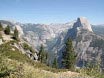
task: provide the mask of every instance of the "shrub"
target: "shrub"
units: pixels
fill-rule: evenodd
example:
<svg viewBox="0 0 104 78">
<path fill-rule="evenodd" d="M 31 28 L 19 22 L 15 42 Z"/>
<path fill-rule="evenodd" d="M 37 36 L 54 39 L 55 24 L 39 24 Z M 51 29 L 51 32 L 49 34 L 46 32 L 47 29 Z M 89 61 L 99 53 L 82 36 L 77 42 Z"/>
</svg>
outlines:
<svg viewBox="0 0 104 78">
<path fill-rule="evenodd" d="M 3 29 L 3 27 L 1 23 L 0 24 L 0 31 L 4 30 Z"/>
<path fill-rule="evenodd" d="M 10 26 L 9 25 L 5 28 L 4 33 L 8 35 L 10 34 Z"/>
</svg>

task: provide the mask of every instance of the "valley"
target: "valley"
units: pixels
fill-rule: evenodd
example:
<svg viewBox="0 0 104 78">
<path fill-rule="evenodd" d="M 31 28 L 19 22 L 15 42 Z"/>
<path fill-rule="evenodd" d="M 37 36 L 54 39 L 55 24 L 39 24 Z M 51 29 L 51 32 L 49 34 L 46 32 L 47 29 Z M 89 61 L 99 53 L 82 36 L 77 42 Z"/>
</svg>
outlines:
<svg viewBox="0 0 104 78">
<path fill-rule="evenodd" d="M 95 25 L 91 25 L 87 19 L 88 18 L 82 17 L 80 17 L 75 20 L 74 21 L 62 24 L 51 24 L 47 25 L 45 24 L 34 24 L 28 23 L 24 24 L 17 22 L 13 22 L 4 20 L 0 20 L 0 22 L 3 27 L 1 31 L 0 32 L 0 41 L 1 39 L 0 46 L 0 55 L 1 61 L 0 68 L 1 66 L 0 73 L 0 77 L 5 78 L 9 77 L 10 78 L 35 78 L 33 77 L 39 78 L 58 78 L 62 77 L 67 78 L 92 78 L 103 76 L 102 74 L 104 70 L 103 71 L 104 65 L 104 52 L 103 54 L 104 48 L 103 50 L 104 43 L 104 39 L 103 26 L 100 27 L 102 28 L 98 28 L 99 26 Z M 73 52 L 75 52 L 76 58 L 76 60 L 74 66 L 75 67 L 74 72 L 71 70 L 64 69 L 63 66 L 62 59 L 63 61 L 63 55 L 66 55 L 62 53 L 66 51 L 66 43 L 68 39 L 71 39 L 72 41 Z M 4 32 L 7 26 L 11 27 L 10 28 L 10 33 L 9 35 Z M 18 35 L 14 34 L 16 29 L 19 31 L 17 31 Z M 44 51 L 43 54 L 44 55 L 41 55 L 40 51 Z M 41 73 L 43 73 L 43 76 L 41 77 Z M 95 77 L 92 75 L 96 73 Z M 5 67 L 2 67 L 3 65 L 1 64 L 4 64 Z M 55 64 L 54 66 L 52 65 Z"/>
</svg>

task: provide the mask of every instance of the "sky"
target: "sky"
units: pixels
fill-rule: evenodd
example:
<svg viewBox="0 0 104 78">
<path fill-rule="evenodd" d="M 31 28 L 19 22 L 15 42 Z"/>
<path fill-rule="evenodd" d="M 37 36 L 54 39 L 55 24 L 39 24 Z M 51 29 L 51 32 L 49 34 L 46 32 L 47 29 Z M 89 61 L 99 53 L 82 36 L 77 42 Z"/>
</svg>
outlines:
<svg viewBox="0 0 104 78">
<path fill-rule="evenodd" d="M 0 20 L 13 20 L 24 23 L 42 23 L 46 24 L 53 23 L 64 23 L 72 21 L 77 19 L 77 17 L 85 17 L 89 20 L 91 24 L 104 24 L 104 0 L 0 0 Z"/>
</svg>

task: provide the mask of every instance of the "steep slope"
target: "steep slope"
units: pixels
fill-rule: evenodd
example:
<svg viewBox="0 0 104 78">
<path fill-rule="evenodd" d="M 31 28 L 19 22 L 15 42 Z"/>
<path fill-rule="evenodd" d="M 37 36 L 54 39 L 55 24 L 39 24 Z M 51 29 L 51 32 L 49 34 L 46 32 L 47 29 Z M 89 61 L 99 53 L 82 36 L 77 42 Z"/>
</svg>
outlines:
<svg viewBox="0 0 104 78">
<path fill-rule="evenodd" d="M 102 56 L 104 49 L 103 51 L 103 47 L 102 46 L 104 45 L 103 41 L 104 43 L 104 37 L 102 37 L 98 35 L 94 34 L 91 28 L 91 26 L 87 21 L 86 23 L 87 19 L 85 18 L 81 18 L 83 17 L 79 18 L 78 18 L 76 22 L 74 23 L 73 28 L 68 30 L 67 34 L 63 40 L 61 45 L 61 42 L 59 48 L 60 46 L 62 47 L 58 53 L 59 57 L 59 61 L 62 61 L 61 60 L 62 56 L 62 52 L 64 49 L 64 44 L 68 38 L 71 38 L 73 40 L 73 44 L 75 51 L 77 54 L 77 58 L 76 65 L 80 67 L 83 67 L 87 65 L 88 64 L 93 65 L 98 64 L 99 66 L 99 63 L 102 67 L 100 68 L 103 68 L 103 62 L 102 64 L 103 60 L 102 60 L 104 57 Z M 100 44 L 101 42 L 101 46 Z M 60 63 L 62 62 L 60 62 L 58 62 Z"/>
<path fill-rule="evenodd" d="M 76 27 L 82 27 L 80 28 L 85 29 L 92 32 L 92 29 L 90 24 L 86 18 L 85 17 L 81 17 L 79 18 L 78 18 L 76 23 L 73 25 Z"/>
<path fill-rule="evenodd" d="M 29 58 L 24 54 L 22 54 L 21 50 L 20 52 L 20 47 L 19 49 L 14 46 L 13 47 L 13 43 L 17 43 L 13 41 L 13 42 L 4 43 L 1 45 L 0 46 L 0 78 L 51 78 L 49 77 L 57 78 L 64 77 L 64 78 L 68 77 L 68 78 L 72 77 L 70 78 L 80 77 L 84 77 L 86 76 L 81 73 L 73 72 L 67 70 L 61 69 L 57 69 L 46 66 L 46 65 L 36 61 L 34 61 Z M 86 77 L 87 78 L 88 78 L 87 74 Z"/>
<path fill-rule="evenodd" d="M 15 26 L 16 26 L 19 31 L 20 36 L 19 34 L 20 42 L 18 43 L 14 42 L 9 42 L 11 38 L 11 36 L 8 36 L 8 43 L 7 41 L 4 45 L 3 42 L 0 46 L 1 50 L 0 51 L 0 61 L 2 55 L 2 59 L 7 59 L 6 60 L 2 60 L 3 62 L 4 63 L 0 63 L 1 68 L 0 71 L 0 77 L 2 76 L 9 75 L 12 77 L 27 78 L 37 77 L 41 78 L 41 74 L 43 74 L 43 77 L 52 77 L 56 78 L 65 77 L 71 77 L 74 75 L 78 77 L 84 77 L 82 76 L 78 76 L 81 74 L 79 73 L 73 72 L 67 71 L 69 72 L 64 72 L 52 73 L 54 72 L 61 71 L 56 69 L 50 68 L 38 62 L 31 61 L 33 60 L 37 58 L 35 54 L 30 52 L 30 48 L 28 47 L 28 50 L 24 50 L 24 42 L 29 43 L 29 45 L 30 47 L 30 44 L 37 49 L 39 48 L 40 44 L 43 44 L 46 48 L 47 50 L 51 52 L 49 61 L 53 60 L 55 56 L 56 57 L 60 59 L 57 60 L 59 61 L 59 65 L 61 65 L 62 53 L 62 52 L 64 49 L 64 44 L 68 38 L 71 38 L 73 40 L 73 44 L 75 51 L 77 55 L 77 59 L 76 64 L 77 66 L 82 67 L 86 66 L 88 64 L 95 65 L 97 64 L 103 71 L 104 65 L 104 48 L 103 50 L 104 42 L 104 37 L 97 35 L 93 32 L 90 24 L 86 18 L 80 17 L 75 21 L 70 23 L 60 24 L 52 24 L 48 25 L 40 24 L 24 24 L 13 22 L 15 23 L 13 23 L 9 21 L 1 21 L 4 27 L 9 24 L 10 25 L 12 30 L 13 30 Z M 3 65 L 5 65 L 7 69 L 5 69 L 2 71 L 1 72 L 2 66 Z M 32 60 L 31 60 L 26 56 L 29 56 Z M 7 36 L 3 36 L 4 39 Z M 36 69 L 34 68 L 35 66 L 36 68 Z M 25 42 L 24 40 L 25 38 Z M 63 71 L 65 70 L 61 70 Z M 57 26 L 59 27 L 56 27 Z"/>
<path fill-rule="evenodd" d="M 103 40 L 104 38 L 95 34 L 94 33 L 98 32 L 97 27 L 92 27 L 91 29 L 91 26 L 87 19 L 85 17 L 81 17 L 79 18 L 75 21 L 63 24 L 52 24 L 48 25 L 42 24 L 32 24 L 30 23 L 24 24 L 16 22 L 7 21 L 3 20 L 0 21 L 4 26 L 4 27 L 9 24 L 13 30 L 16 25 L 19 31 L 21 40 L 22 40 L 22 39 L 26 41 L 31 45 L 32 45 L 33 49 L 34 47 L 36 51 L 38 50 L 41 44 L 43 44 L 44 45 L 46 50 L 48 50 L 49 53 L 50 51 L 50 57 L 51 61 L 55 56 L 56 58 L 58 54 L 59 58 L 61 56 L 61 52 L 60 51 L 64 49 L 64 45 L 65 41 L 69 38 L 72 38 L 73 40 L 73 45 L 77 54 L 78 54 L 78 55 L 77 59 L 78 58 L 77 62 L 78 66 L 83 66 L 83 63 L 87 63 L 86 61 L 90 60 L 94 60 L 98 62 L 100 59 L 101 61 L 101 54 L 103 53 L 102 48 L 102 47 L 98 45 L 96 46 L 94 46 L 96 41 L 98 41 L 97 45 L 98 44 L 100 43 L 98 42 L 102 42 L 103 44 Z M 98 48 L 99 46 L 100 48 L 100 49 Z"/>
<path fill-rule="evenodd" d="M 23 63 L 25 62 L 20 62 L 16 60 L 5 58 L 7 57 L 0 57 L 0 78 L 52 78 L 50 77 L 57 78 L 62 78 L 60 77 L 67 78 L 80 78 L 78 77 L 83 78 L 92 78 L 94 77 L 90 77 L 86 75 L 84 75 L 80 73 L 68 71 L 66 72 L 59 72 L 55 73 L 50 71 L 51 69 L 52 71 L 52 69 L 53 68 L 50 68 L 44 65 L 37 62 L 31 63 L 32 62 L 28 63 L 28 62 Z M 44 69 L 44 68 L 48 68 L 48 71 Z M 56 72 L 57 69 L 53 69 L 54 71 L 55 70 Z"/>
<path fill-rule="evenodd" d="M 54 45 L 55 45 L 58 38 L 61 33 L 66 33 L 68 29 L 72 27 L 73 25 L 73 21 L 72 23 L 60 24 L 52 24 L 48 25 L 42 24 L 26 24 L 23 26 L 22 27 L 25 35 L 25 39 L 33 45 L 34 47 L 39 48 L 40 45 L 43 44 L 49 52 L 50 51 L 51 51 Z M 35 44 L 37 45 L 34 45 Z"/>
<path fill-rule="evenodd" d="M 36 49 L 38 49 L 42 43 L 46 48 L 47 50 L 51 51 L 52 50 L 54 45 L 55 45 L 57 40 L 59 37 L 61 33 L 66 34 L 66 33 L 70 27 L 71 29 L 74 23 L 74 21 L 68 23 L 62 24 L 51 24 L 47 25 L 43 24 L 33 24 L 29 23 L 23 24 L 21 23 L 8 21 L 4 20 L 0 20 L 0 21 L 3 25 L 5 28 L 6 25 L 10 25 L 13 30 L 15 26 L 18 28 L 20 37 L 25 39 L 27 41 Z"/>
</svg>

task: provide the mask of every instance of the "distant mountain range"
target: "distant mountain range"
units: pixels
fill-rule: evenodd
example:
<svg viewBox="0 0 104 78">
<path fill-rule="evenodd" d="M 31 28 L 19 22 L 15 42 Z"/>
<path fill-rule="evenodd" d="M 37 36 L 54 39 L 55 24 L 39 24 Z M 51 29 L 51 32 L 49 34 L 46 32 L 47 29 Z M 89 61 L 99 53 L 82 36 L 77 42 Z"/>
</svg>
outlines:
<svg viewBox="0 0 104 78">
<path fill-rule="evenodd" d="M 104 24 L 100 25 L 92 25 L 92 28 L 95 33 L 99 35 L 104 35 Z"/>
<path fill-rule="evenodd" d="M 3 25 L 5 27 L 6 25 L 10 25 L 13 30 L 15 26 L 16 26 L 19 31 L 19 36 L 20 38 L 25 40 L 26 41 L 37 51 L 38 51 L 41 44 L 43 44 L 45 48 L 50 54 L 51 55 L 50 60 L 54 60 L 52 59 L 57 56 L 59 63 L 61 63 L 60 59 L 61 61 L 62 52 L 64 49 L 64 44 L 68 38 L 71 38 L 73 40 L 73 44 L 75 51 L 77 54 L 77 60 L 76 65 L 80 67 L 84 66 L 88 63 L 92 63 L 95 64 L 100 63 L 101 68 L 103 68 L 104 66 L 103 62 L 104 62 L 103 58 L 104 58 L 103 54 L 104 50 L 103 48 L 104 42 L 104 36 L 103 38 L 104 32 L 104 25 L 91 25 L 85 17 L 79 17 L 77 20 L 70 22 L 62 24 L 52 24 L 48 25 L 44 24 L 34 24 L 28 23 L 24 24 L 17 22 L 13 22 L 4 20 L 0 20 L 0 21 Z"/>
</svg>

